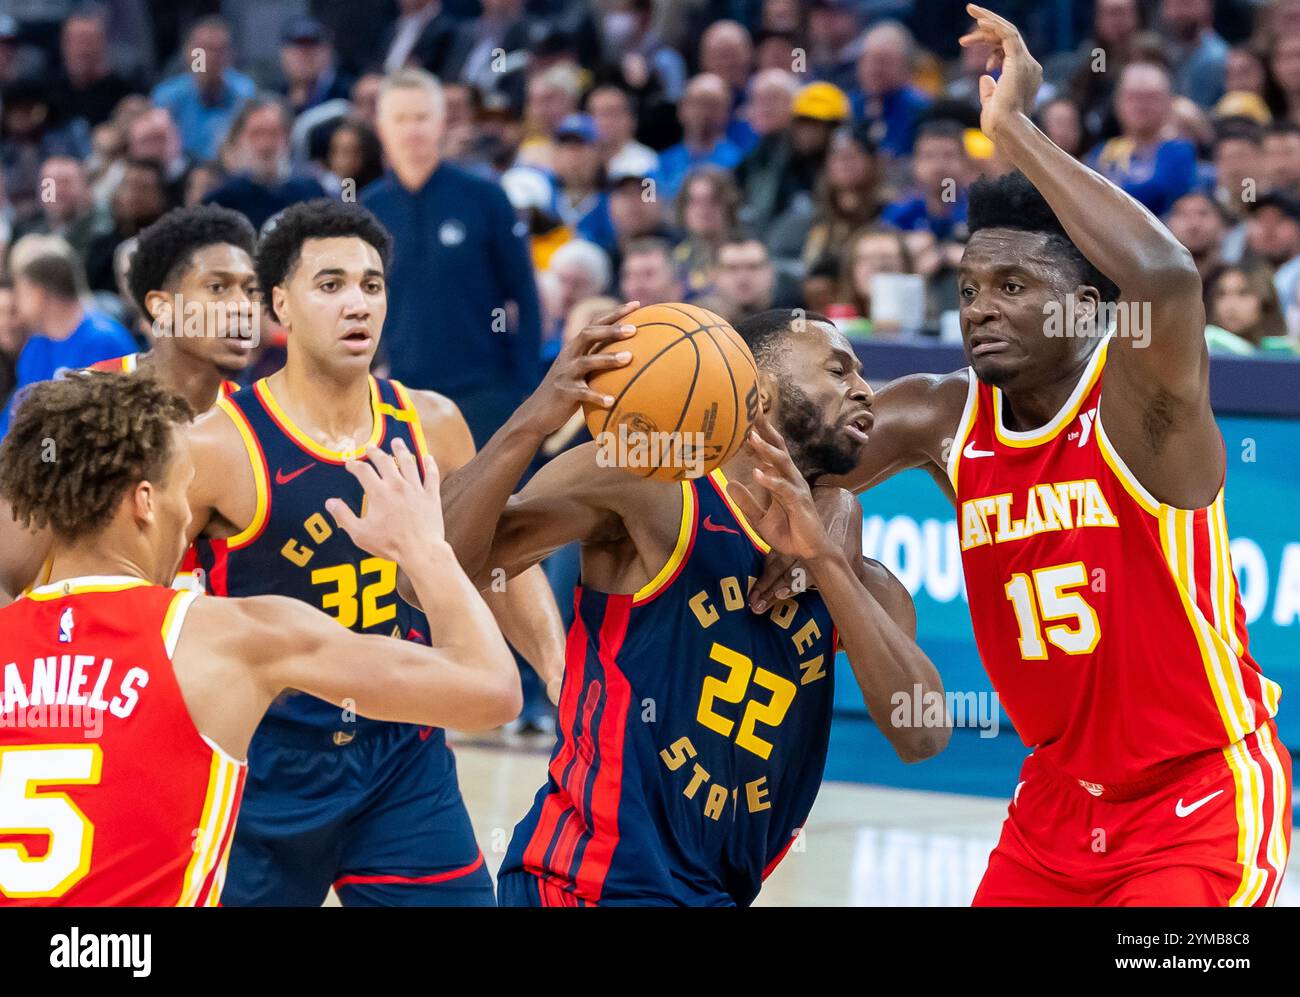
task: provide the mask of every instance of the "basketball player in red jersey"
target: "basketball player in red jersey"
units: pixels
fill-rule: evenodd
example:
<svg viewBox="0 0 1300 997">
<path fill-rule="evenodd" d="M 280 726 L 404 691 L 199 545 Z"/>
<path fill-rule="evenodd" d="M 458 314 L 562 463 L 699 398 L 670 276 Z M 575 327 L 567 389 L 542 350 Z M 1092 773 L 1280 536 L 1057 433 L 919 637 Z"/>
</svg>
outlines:
<svg viewBox="0 0 1300 997">
<path fill-rule="evenodd" d="M 223 600 L 166 588 L 187 542 L 187 490 L 196 471 L 184 427 L 190 413 L 185 403 L 148 378 L 121 378 L 92 373 L 40 384 L 22 404 L 0 452 L 0 492 L 22 520 L 48 526 L 55 534 L 52 580 L 0 611 L 0 661 L 4 661 L 0 711 L 0 905 L 214 905 L 220 896 L 245 774 L 243 758 L 262 713 L 289 686 L 388 720 L 483 729 L 502 723 L 519 710 L 520 692 L 514 662 L 489 611 L 443 539 L 437 472 L 420 475 L 415 456 L 399 443 L 348 466 L 363 485 L 367 508 L 361 518 L 337 499 L 329 504 L 336 521 L 364 549 L 402 564 L 424 604 L 442 620 L 434 646 L 352 633 L 300 601 L 273 596 Z M 43 461 L 51 440 L 60 449 L 57 461 Z"/>
<path fill-rule="evenodd" d="M 994 687 L 1023 740 L 1031 747 L 1001 835 L 975 899 L 975 904 L 1258 905 L 1273 903 L 1287 861 L 1291 820 L 1291 763 L 1273 725 L 1280 692 L 1251 656 L 1229 551 L 1224 511 L 1225 447 L 1211 412 L 1200 278 L 1191 257 L 1162 224 L 1134 200 L 1054 145 L 1027 117 L 1042 76 L 1014 25 L 972 4 L 976 27 L 961 43 L 991 45 L 999 79 L 981 79 L 982 129 L 1018 172 L 976 185 L 970 194 L 970 237 L 960 269 L 961 320 L 970 370 L 902 378 L 876 393 L 877 424 L 856 469 L 841 480 L 858 491 L 909 467 L 928 469 L 954 501 L 975 638 Z M 760 606 L 772 585 L 755 592 Z"/>
<path fill-rule="evenodd" d="M 149 323 L 153 340 L 151 350 L 96 363 L 91 369 L 128 373 L 139 370 L 150 373 L 166 388 L 182 396 L 196 413 L 207 412 L 220 396 L 238 388 L 233 380 L 249 366 L 254 343 L 256 282 L 252 259 L 256 238 L 254 230 L 243 214 L 214 205 L 171 210 L 141 232 L 129 266 L 128 283 L 133 303 Z"/>
<path fill-rule="evenodd" d="M 250 359 L 252 303 L 256 293 L 252 256 L 256 235 L 243 215 L 216 205 L 172 210 L 139 234 L 127 281 L 136 307 L 149 318 L 154 335 L 152 349 L 96 363 L 91 369 L 126 373 L 145 372 L 156 378 L 163 387 L 184 398 L 194 412 L 204 412 L 237 387 L 232 379 L 245 369 Z M 0 548 L 12 553 L 0 560 L 0 597 L 17 595 L 27 584 L 47 580 L 42 567 L 47 558 L 51 538 L 23 534 L 0 500 Z M 194 586 L 194 565 L 187 555 L 176 583 Z"/>
</svg>

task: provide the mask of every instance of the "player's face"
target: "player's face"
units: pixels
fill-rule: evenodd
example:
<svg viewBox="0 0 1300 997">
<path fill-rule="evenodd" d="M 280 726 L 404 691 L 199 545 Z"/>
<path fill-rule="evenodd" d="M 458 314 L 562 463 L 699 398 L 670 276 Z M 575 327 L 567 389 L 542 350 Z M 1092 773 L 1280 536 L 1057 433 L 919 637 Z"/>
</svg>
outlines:
<svg viewBox="0 0 1300 997">
<path fill-rule="evenodd" d="M 306 240 L 297 263 L 282 286 L 273 289 L 276 311 L 289 335 L 290 351 L 301 351 L 323 367 L 367 371 L 377 349 L 387 305 L 383 264 L 376 249 L 360 237 L 350 236 Z"/>
<path fill-rule="evenodd" d="M 154 483 L 154 515 L 155 541 L 152 580 L 158 584 L 170 585 L 180 565 L 187 546 L 187 535 L 191 519 L 188 493 L 195 471 L 187 435 L 181 426 L 172 429 L 172 458 L 160 481 Z"/>
<path fill-rule="evenodd" d="M 179 350 L 213 365 L 225 376 L 235 376 L 250 364 L 259 329 L 255 303 L 255 275 L 251 258 L 246 251 L 233 245 L 221 243 L 203 247 L 194 252 L 172 295 L 170 336 Z"/>
<path fill-rule="evenodd" d="M 862 375 L 862 366 L 844 335 L 832 325 L 809 321 L 803 330 L 790 333 L 779 383 L 774 425 L 784 438 L 798 469 L 811 481 L 822 474 L 843 474 L 855 467 L 874 421 L 871 389 Z"/>
<path fill-rule="evenodd" d="M 960 318 L 966 355 L 979 379 L 1005 389 L 1031 389 L 1060 378 L 1064 372 L 1072 371 L 1078 358 L 1088 355 L 1093 345 L 1086 336 L 1074 335 L 1075 321 L 1097 302 L 1096 290 L 1074 284 L 1043 234 L 1006 229 L 982 229 L 972 236 L 963 254 L 959 275 Z"/>
</svg>

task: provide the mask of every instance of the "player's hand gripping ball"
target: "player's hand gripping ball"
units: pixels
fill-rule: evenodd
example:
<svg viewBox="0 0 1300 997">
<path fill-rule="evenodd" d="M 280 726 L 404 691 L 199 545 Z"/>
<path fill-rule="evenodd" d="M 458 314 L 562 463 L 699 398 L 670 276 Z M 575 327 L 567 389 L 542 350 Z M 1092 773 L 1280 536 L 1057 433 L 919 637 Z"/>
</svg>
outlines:
<svg viewBox="0 0 1300 997">
<path fill-rule="evenodd" d="M 702 476 L 723 464 L 743 443 L 759 409 L 756 364 L 747 346 L 725 318 L 695 305 L 669 303 L 642 307 L 621 319 L 622 324 L 635 325 L 638 332 L 629 340 L 609 344 L 606 349 L 633 353 L 631 362 L 622 367 L 597 372 L 587 379 L 591 389 L 616 399 L 609 409 L 584 404 L 587 425 L 598 446 L 597 459 L 602 465 L 622 467 L 644 478 L 675 481 Z"/>
</svg>

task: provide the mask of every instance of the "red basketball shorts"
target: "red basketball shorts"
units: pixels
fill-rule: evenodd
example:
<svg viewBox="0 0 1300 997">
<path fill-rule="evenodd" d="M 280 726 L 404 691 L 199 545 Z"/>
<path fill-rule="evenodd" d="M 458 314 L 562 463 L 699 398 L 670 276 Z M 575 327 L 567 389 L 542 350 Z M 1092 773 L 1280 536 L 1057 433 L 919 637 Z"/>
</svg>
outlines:
<svg viewBox="0 0 1300 997">
<path fill-rule="evenodd" d="M 1273 904 L 1286 866 L 1291 830 L 1291 760 L 1271 721 L 1239 742 L 1172 767 L 1169 779 L 1132 797 L 1112 798 L 1105 788 L 1072 779 L 1031 755 L 1027 757 L 999 839 L 972 904 L 981 906 L 1264 906 Z"/>
</svg>

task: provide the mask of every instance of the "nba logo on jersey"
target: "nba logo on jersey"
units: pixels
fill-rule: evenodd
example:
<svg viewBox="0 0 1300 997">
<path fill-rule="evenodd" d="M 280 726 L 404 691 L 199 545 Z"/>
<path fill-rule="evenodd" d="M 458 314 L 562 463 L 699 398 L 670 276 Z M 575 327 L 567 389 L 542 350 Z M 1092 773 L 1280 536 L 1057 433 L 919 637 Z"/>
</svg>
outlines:
<svg viewBox="0 0 1300 997">
<path fill-rule="evenodd" d="M 59 633 L 58 638 L 60 643 L 71 643 L 74 624 L 73 612 L 71 607 L 67 607 L 60 616 L 59 625 Z"/>
</svg>

